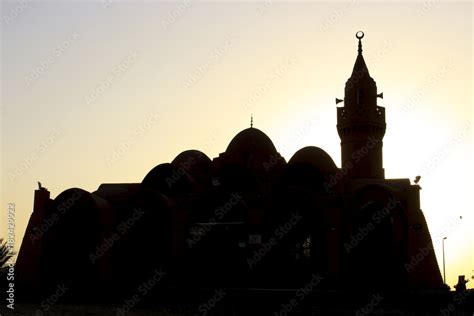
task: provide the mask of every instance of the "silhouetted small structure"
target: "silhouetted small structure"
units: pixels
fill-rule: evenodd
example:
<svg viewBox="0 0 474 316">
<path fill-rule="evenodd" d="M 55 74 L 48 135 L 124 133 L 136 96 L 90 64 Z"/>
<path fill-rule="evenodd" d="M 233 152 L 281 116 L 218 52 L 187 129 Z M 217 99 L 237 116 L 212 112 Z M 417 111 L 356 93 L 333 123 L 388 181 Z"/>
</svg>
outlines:
<svg viewBox="0 0 474 316">
<path fill-rule="evenodd" d="M 458 283 L 454 286 L 456 290 L 456 292 L 462 292 L 466 291 L 466 284 L 470 281 L 465 279 L 465 275 L 459 275 L 458 278 Z"/>
</svg>

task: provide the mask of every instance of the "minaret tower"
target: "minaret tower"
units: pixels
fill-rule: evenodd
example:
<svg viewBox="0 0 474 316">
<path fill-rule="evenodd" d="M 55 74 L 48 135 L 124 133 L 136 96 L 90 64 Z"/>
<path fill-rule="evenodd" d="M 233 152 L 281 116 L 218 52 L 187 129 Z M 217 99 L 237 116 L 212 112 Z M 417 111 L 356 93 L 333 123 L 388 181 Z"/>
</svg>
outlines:
<svg viewBox="0 0 474 316">
<path fill-rule="evenodd" d="M 351 179 L 384 178 L 384 174 L 382 154 L 382 140 L 384 136 L 386 127 L 385 118 L 385 108 L 377 105 L 377 97 L 383 97 L 383 94 L 377 94 L 377 89 L 375 81 L 371 78 L 362 54 L 362 45 L 361 41 L 365 34 L 359 31 L 355 34 L 358 40 L 358 53 L 351 76 L 346 83 L 345 88 L 344 107 L 337 107 L 337 128 L 341 141 L 341 149 L 342 171 Z M 336 104 L 343 101 L 336 99 Z"/>
</svg>

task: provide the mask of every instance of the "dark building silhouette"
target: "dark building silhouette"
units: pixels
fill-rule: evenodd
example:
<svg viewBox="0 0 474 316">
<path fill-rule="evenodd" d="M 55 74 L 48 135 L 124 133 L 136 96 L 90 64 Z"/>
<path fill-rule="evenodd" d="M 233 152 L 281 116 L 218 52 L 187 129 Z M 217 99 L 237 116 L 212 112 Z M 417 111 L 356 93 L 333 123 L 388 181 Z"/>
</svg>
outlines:
<svg viewBox="0 0 474 316">
<path fill-rule="evenodd" d="M 312 146 L 302 148 L 287 161 L 280 155 L 269 137 L 253 126 L 242 131 L 233 138 L 224 152 L 212 160 L 199 150 L 183 151 L 170 163 L 157 164 L 139 183 L 101 184 L 95 193 L 72 187 L 52 199 L 45 187 L 35 191 L 34 208 L 21 247 L 16 267 L 19 285 L 31 290 L 53 287 L 66 282 L 73 291 L 110 289 L 120 292 L 135 287 L 161 269 L 167 273 L 160 281 L 160 287 L 179 287 L 297 288 L 316 275 L 320 277 L 319 288 L 335 290 L 358 289 L 440 289 L 443 285 L 427 224 L 420 208 L 419 187 L 408 179 L 385 179 L 382 158 L 382 141 L 386 128 L 384 108 L 377 105 L 377 87 L 370 75 L 362 54 L 362 33 L 358 33 L 359 47 L 353 71 L 345 86 L 344 107 L 337 107 L 337 130 L 341 139 L 341 168 L 337 167 L 331 157 L 322 149 Z"/>
</svg>

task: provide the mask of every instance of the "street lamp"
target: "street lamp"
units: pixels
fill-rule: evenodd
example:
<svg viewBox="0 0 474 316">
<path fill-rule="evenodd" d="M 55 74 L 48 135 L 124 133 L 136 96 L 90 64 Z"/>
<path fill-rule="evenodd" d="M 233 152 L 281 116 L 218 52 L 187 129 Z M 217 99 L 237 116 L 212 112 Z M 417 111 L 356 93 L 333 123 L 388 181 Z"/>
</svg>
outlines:
<svg viewBox="0 0 474 316">
<path fill-rule="evenodd" d="M 444 284 L 446 284 L 446 280 L 445 265 L 445 253 L 444 242 L 447 238 L 448 237 L 443 237 L 442 242 L 442 247 L 443 263 L 443 280 Z"/>
</svg>

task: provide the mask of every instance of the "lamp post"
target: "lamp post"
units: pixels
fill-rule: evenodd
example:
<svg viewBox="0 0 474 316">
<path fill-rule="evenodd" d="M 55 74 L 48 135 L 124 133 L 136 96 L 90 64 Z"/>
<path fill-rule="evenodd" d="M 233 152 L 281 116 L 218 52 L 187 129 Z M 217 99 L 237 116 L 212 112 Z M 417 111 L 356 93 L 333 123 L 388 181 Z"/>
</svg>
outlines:
<svg viewBox="0 0 474 316">
<path fill-rule="evenodd" d="M 442 242 L 442 247 L 443 263 L 443 280 L 444 284 L 446 284 L 446 280 L 445 265 L 445 251 L 444 242 L 447 238 L 448 237 L 443 237 Z"/>
</svg>

